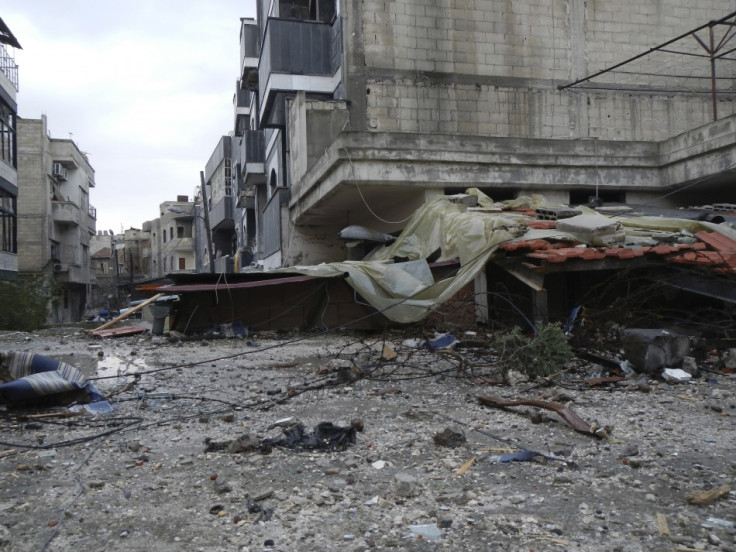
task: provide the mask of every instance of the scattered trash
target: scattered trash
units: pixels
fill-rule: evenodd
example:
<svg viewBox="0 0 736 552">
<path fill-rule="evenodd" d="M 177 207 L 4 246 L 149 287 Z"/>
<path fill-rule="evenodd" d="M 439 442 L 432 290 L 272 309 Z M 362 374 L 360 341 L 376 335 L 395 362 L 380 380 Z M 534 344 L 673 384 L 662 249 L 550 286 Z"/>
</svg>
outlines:
<svg viewBox="0 0 736 552">
<path fill-rule="evenodd" d="M 402 342 L 402 346 L 416 349 L 425 348 L 431 351 L 443 350 L 453 348 L 459 341 L 450 333 L 440 334 L 436 334 L 434 339 L 428 340 L 417 338 L 406 339 Z"/>
<path fill-rule="evenodd" d="M 215 338 L 249 337 L 247 330 L 241 321 L 232 321 L 234 322 L 214 325 L 204 336 L 211 339 Z"/>
<path fill-rule="evenodd" d="M 685 497 L 686 501 L 690 504 L 701 506 L 707 506 L 725 497 L 730 493 L 731 489 L 729 485 L 722 485 L 722 486 L 711 489 L 707 491 L 689 493 Z"/>
<path fill-rule="evenodd" d="M 113 408 L 111 404 L 107 401 L 98 401 L 82 405 L 75 405 L 69 408 L 69 412 L 81 412 L 83 411 L 93 415 L 99 415 L 108 414 L 113 412 Z"/>
<path fill-rule="evenodd" d="M 450 349 L 459 342 L 451 333 L 446 333 L 444 334 L 436 335 L 434 339 L 426 342 L 426 347 L 432 351 L 446 349 Z"/>
<path fill-rule="evenodd" d="M 529 462 L 533 461 L 535 457 L 540 456 L 545 456 L 540 453 L 535 451 L 527 450 L 520 450 L 520 451 L 512 453 L 501 455 L 498 460 L 498 461 L 502 463 L 519 462 Z"/>
<path fill-rule="evenodd" d="M 466 442 L 466 438 L 464 434 L 448 427 L 433 436 L 435 444 L 446 447 L 455 448 L 460 446 Z"/>
<path fill-rule="evenodd" d="M 442 533 L 438 526 L 434 524 L 416 525 L 409 526 L 410 536 L 406 538 L 414 538 L 425 539 L 430 542 L 435 542 L 441 537 Z"/>
<path fill-rule="evenodd" d="M 663 379 L 669 382 L 676 383 L 682 383 L 690 381 L 692 378 L 691 374 L 681 369 L 675 368 L 665 368 L 662 374 Z"/>
<path fill-rule="evenodd" d="M 372 463 L 372 467 L 378 470 L 383 469 L 386 465 L 387 464 L 386 462 L 382 460 L 379 460 Z"/>
<path fill-rule="evenodd" d="M 713 525 L 727 528 L 732 529 L 734 528 L 734 522 L 726 519 L 712 517 L 708 517 L 703 525 L 709 525 L 713 526 Z"/>
<path fill-rule="evenodd" d="M 307 432 L 303 424 L 297 423 L 282 429 L 284 437 L 278 438 L 267 438 L 259 441 L 250 435 L 245 434 L 235 439 L 226 441 L 214 441 L 209 438 L 205 438 L 205 452 L 214 452 L 225 451 L 229 453 L 261 452 L 263 454 L 269 454 L 274 446 L 298 450 L 335 450 L 342 451 L 356 442 L 356 432 L 363 430 L 363 422 L 358 419 L 353 419 L 350 426 L 345 427 L 337 426 L 329 422 L 323 422 L 317 425 L 312 432 Z"/>
</svg>

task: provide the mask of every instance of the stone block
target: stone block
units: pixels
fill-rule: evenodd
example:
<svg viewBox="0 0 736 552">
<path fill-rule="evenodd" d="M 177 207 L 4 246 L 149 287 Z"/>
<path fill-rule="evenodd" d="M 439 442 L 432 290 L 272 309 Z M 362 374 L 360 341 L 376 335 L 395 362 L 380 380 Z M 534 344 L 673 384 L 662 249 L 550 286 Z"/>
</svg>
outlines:
<svg viewBox="0 0 736 552">
<path fill-rule="evenodd" d="M 690 351 L 690 342 L 688 337 L 663 329 L 626 329 L 623 334 L 622 340 L 624 352 L 627 359 L 635 368 L 639 372 L 651 374 L 665 367 L 676 367 L 681 365 L 684 357 Z"/>
</svg>

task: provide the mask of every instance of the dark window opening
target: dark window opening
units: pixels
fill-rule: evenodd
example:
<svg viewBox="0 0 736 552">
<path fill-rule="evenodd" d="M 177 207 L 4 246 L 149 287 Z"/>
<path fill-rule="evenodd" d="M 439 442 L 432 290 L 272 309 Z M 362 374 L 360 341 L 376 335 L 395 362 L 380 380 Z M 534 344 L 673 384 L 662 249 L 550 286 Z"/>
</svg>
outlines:
<svg viewBox="0 0 736 552">
<path fill-rule="evenodd" d="M 12 253 L 17 253 L 17 218 L 16 214 L 17 198 L 4 190 L 0 190 L 0 250 Z"/>
</svg>

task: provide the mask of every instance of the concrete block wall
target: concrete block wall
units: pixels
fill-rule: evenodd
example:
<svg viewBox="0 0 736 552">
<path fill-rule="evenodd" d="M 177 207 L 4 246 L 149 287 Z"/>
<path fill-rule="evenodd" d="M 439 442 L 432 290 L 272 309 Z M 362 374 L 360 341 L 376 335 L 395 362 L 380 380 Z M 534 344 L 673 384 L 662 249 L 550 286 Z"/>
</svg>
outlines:
<svg viewBox="0 0 736 552">
<path fill-rule="evenodd" d="M 707 58 L 695 65 L 688 57 L 659 53 L 647 57 L 630 68 L 640 73 L 635 79 L 622 73 L 610 73 L 595 81 L 608 90 L 557 90 L 559 86 L 616 64 L 703 24 L 736 10 L 736 1 L 704 0 L 695 4 L 688 0 L 671 0 L 666 3 L 656 0 L 556 0 L 425 0 L 348 2 L 354 33 L 346 33 L 352 101 L 364 94 L 354 109 L 353 122 L 377 132 L 449 133 L 532 138 L 593 138 L 617 140 L 662 140 L 713 120 L 708 79 L 666 79 L 648 75 L 667 65 L 673 73 L 682 72 L 701 77 L 709 75 Z M 719 101 L 719 117 L 736 113 L 733 99 Z M 692 91 L 672 93 L 667 88 Z"/>
<path fill-rule="evenodd" d="M 18 245 L 18 267 L 20 271 L 39 271 L 45 268 L 50 258 L 49 239 L 49 219 L 51 212 L 51 204 L 46 182 L 48 178 L 46 164 L 48 153 L 46 147 L 46 126 L 44 120 L 20 119 L 18 123 L 17 138 L 18 173 L 18 197 L 17 201 L 18 215 L 17 241 Z"/>
</svg>

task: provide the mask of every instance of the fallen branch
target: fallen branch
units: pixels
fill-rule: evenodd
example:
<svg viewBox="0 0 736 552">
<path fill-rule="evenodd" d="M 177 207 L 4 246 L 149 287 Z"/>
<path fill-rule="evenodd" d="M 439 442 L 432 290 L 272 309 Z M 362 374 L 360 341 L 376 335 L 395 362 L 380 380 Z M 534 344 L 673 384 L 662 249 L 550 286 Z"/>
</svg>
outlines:
<svg viewBox="0 0 736 552">
<path fill-rule="evenodd" d="M 574 429 L 579 432 L 584 434 L 606 439 L 611 440 L 610 432 L 612 428 L 605 428 L 596 423 L 588 423 L 572 410 L 558 403 L 533 399 L 506 400 L 496 397 L 480 396 L 476 398 L 484 406 L 503 408 L 517 406 L 532 406 L 552 411 L 556 413 L 562 418 Z"/>
</svg>

